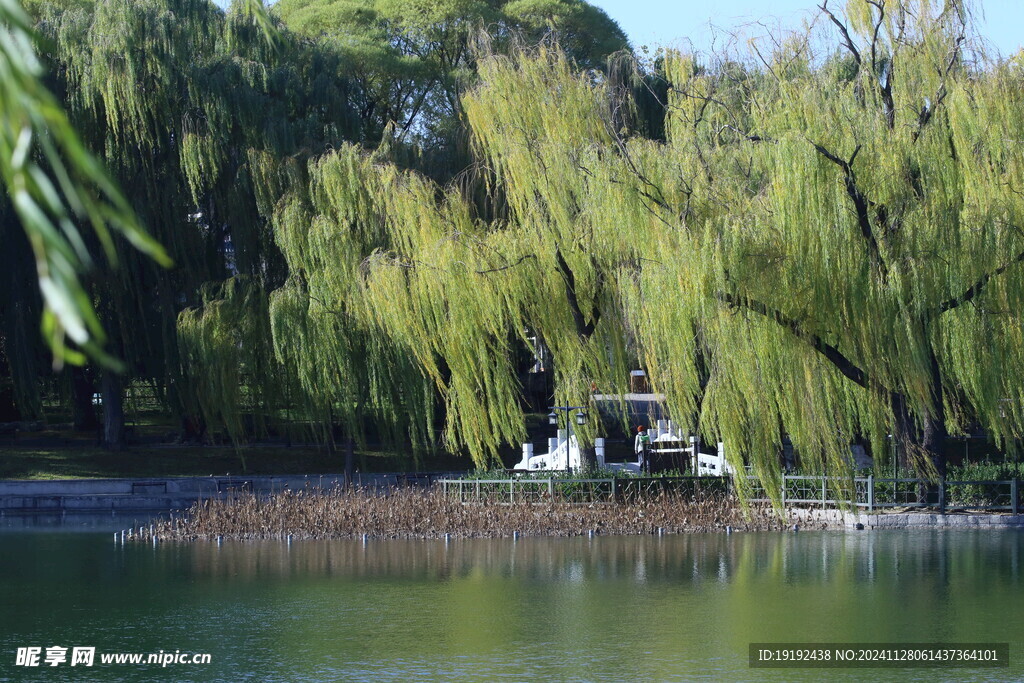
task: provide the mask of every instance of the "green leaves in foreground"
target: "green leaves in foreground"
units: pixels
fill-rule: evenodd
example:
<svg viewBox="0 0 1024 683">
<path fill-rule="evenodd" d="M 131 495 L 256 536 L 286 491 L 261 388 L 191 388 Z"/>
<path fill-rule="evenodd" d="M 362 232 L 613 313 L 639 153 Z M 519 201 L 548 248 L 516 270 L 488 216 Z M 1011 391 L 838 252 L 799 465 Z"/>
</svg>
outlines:
<svg viewBox="0 0 1024 683">
<path fill-rule="evenodd" d="M 101 349 L 106 338 L 90 297 L 80 279 L 93 263 L 81 225 L 89 225 L 110 261 L 116 257 L 112 234 L 117 231 L 135 247 L 165 265 L 171 264 L 163 248 L 143 230 L 129 204 L 96 159 L 85 147 L 52 94 L 41 83 L 42 68 L 36 54 L 30 20 L 14 0 L 0 0 L 0 176 L 32 247 L 44 302 L 43 331 L 53 350 L 56 363 L 82 364 L 88 356 L 112 367 L 119 363 Z"/>
</svg>

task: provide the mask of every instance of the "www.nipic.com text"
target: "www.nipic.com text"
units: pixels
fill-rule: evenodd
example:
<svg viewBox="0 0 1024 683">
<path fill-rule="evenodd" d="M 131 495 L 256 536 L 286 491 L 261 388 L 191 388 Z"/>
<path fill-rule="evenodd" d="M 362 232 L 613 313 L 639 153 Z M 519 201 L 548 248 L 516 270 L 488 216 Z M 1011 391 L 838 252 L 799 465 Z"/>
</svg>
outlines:
<svg viewBox="0 0 1024 683">
<path fill-rule="evenodd" d="M 16 666 L 32 667 L 45 666 L 55 667 L 63 664 L 71 666 L 83 666 L 90 667 L 96 664 L 96 647 L 75 647 L 51 646 L 46 648 L 40 647 L 17 647 L 15 662 Z M 208 653 L 182 653 L 179 649 L 172 652 L 161 650 L 156 653 L 99 653 L 99 664 L 157 665 L 164 667 L 174 664 L 210 664 L 212 656 Z"/>
</svg>

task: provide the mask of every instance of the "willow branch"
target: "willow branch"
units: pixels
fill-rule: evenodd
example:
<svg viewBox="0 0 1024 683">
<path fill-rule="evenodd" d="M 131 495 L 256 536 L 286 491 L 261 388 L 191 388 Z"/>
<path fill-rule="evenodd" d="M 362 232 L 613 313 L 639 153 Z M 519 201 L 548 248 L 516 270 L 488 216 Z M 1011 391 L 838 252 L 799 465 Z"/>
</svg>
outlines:
<svg viewBox="0 0 1024 683">
<path fill-rule="evenodd" d="M 855 46 L 847 28 L 827 7 L 827 0 L 825 0 L 819 7 L 839 29 L 843 39 L 845 47 L 849 50 L 859 68 L 862 63 L 861 55 Z"/>
<path fill-rule="evenodd" d="M 556 249 L 555 254 L 558 266 L 565 284 L 566 296 L 577 332 L 582 340 L 587 340 L 593 333 L 602 311 L 596 306 L 593 307 L 591 320 L 587 322 L 580 307 L 576 289 L 575 275 L 564 258 L 560 249 Z"/>
<path fill-rule="evenodd" d="M 950 56 L 935 95 L 929 104 L 922 107 L 918 117 L 918 126 L 912 135 L 912 142 L 917 141 L 932 118 L 937 108 L 941 106 L 947 95 L 946 81 L 956 63 L 960 48 L 966 38 L 965 29 L 962 29 L 956 40 L 954 45 L 950 52 Z"/>
<path fill-rule="evenodd" d="M 476 270 L 476 274 L 486 274 L 498 272 L 514 268 L 529 259 L 533 259 L 537 258 L 535 254 L 528 254 L 523 256 L 515 262 L 504 266 L 483 270 Z"/>
<path fill-rule="evenodd" d="M 1011 267 L 1019 263 L 1024 262 L 1024 252 L 1021 252 L 1012 259 L 990 272 L 985 274 L 967 289 L 960 296 L 949 299 L 943 302 L 940 306 L 939 314 L 955 309 L 964 304 L 969 302 L 978 296 L 993 278 L 1003 274 Z"/>
<path fill-rule="evenodd" d="M 869 212 L 872 203 L 858 186 L 853 164 L 862 146 L 857 146 L 849 161 L 842 159 L 817 143 L 811 142 L 815 149 L 824 157 L 841 168 L 843 172 L 845 189 L 854 206 L 858 224 L 862 235 L 867 243 L 870 256 L 873 262 L 879 269 L 884 277 L 887 277 L 888 269 L 880 251 L 879 244 L 870 221 Z"/>
<path fill-rule="evenodd" d="M 839 372 L 859 386 L 866 388 L 886 390 L 835 346 L 825 341 L 820 335 L 806 330 L 800 322 L 758 300 L 728 293 L 720 293 L 716 296 L 722 302 L 733 308 L 739 308 L 753 312 L 775 322 L 781 327 L 806 343 L 831 363 Z"/>
</svg>

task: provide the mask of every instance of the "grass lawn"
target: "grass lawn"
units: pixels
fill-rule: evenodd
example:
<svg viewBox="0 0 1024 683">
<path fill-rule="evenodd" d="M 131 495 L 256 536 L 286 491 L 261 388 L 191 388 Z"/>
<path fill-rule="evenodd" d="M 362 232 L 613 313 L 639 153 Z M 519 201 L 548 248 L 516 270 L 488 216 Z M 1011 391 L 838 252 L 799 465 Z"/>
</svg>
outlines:
<svg viewBox="0 0 1024 683">
<path fill-rule="evenodd" d="M 302 474 L 340 473 L 344 471 L 344 448 L 329 452 L 327 448 L 308 445 L 287 446 L 283 444 L 247 446 L 238 449 L 228 446 L 179 445 L 174 443 L 178 430 L 167 418 L 157 414 L 144 414 L 131 421 L 129 439 L 136 444 L 122 451 L 109 451 L 97 446 L 97 434 L 50 428 L 43 431 L 19 433 L 16 437 L 0 440 L 0 479 L 133 478 L 179 476 Z M 431 454 L 422 454 L 418 460 L 408 451 L 389 450 L 381 446 L 370 444 L 366 450 L 356 450 L 356 469 L 363 473 L 381 472 L 454 471 L 474 469 L 469 455 L 458 456 L 442 451 Z M 540 444 L 553 433 L 545 415 L 528 415 L 526 421 L 530 441 Z M 522 457 L 518 447 L 506 446 L 499 454 L 508 468 Z M 49 415 L 51 425 L 58 419 Z"/>
<path fill-rule="evenodd" d="M 340 473 L 344 471 L 344 453 L 311 446 L 230 448 L 189 446 L 135 447 L 117 452 L 86 445 L 25 446 L 0 446 L 0 479 L 123 478 L 183 476 Z M 356 467 L 361 472 L 428 471 L 435 470 L 466 469 L 469 459 L 461 461 L 450 456 L 424 456 L 418 465 L 411 456 L 384 451 L 366 451 L 356 450 Z"/>
</svg>

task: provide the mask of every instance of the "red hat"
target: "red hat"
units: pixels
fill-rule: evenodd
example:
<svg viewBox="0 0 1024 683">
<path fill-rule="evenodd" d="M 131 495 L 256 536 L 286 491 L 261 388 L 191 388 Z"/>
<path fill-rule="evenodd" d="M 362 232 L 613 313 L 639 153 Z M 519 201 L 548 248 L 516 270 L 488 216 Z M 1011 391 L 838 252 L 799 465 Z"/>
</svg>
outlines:
<svg viewBox="0 0 1024 683">
<path fill-rule="evenodd" d="M 641 425 L 637 427 L 637 431 L 640 432 L 645 430 L 645 426 Z"/>
</svg>

